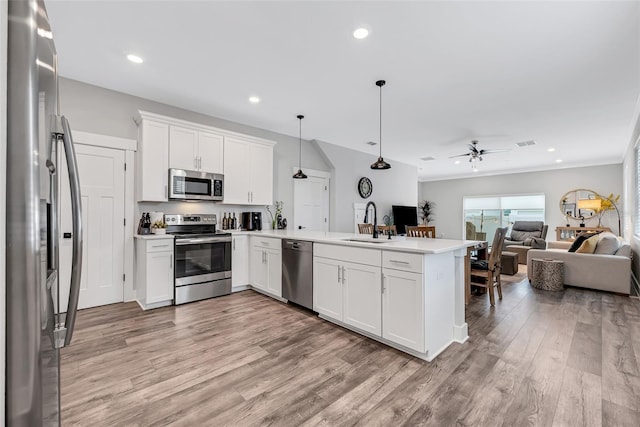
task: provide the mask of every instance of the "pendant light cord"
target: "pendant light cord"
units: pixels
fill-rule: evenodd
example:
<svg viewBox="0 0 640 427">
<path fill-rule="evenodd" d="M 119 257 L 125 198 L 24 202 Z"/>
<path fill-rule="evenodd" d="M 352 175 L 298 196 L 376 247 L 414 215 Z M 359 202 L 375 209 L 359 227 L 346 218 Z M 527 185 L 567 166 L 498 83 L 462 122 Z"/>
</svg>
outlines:
<svg viewBox="0 0 640 427">
<path fill-rule="evenodd" d="M 382 157 L 381 153 L 382 141 L 382 86 L 378 86 L 380 87 L 380 91 L 379 98 L 380 96 L 379 109 L 379 129 L 380 149 L 380 157 Z"/>
<path fill-rule="evenodd" d="M 299 116 L 298 119 L 299 117 L 299 168 L 301 171 L 301 127 L 302 117 Z"/>
</svg>

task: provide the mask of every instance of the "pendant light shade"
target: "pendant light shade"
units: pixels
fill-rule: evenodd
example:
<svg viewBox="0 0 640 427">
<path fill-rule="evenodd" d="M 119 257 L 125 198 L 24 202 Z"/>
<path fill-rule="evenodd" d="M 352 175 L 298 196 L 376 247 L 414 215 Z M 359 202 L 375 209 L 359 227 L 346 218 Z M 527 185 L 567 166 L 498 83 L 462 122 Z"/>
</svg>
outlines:
<svg viewBox="0 0 640 427">
<path fill-rule="evenodd" d="M 379 156 L 376 162 L 370 165 L 371 169 L 378 170 L 384 170 L 392 168 L 389 163 L 385 162 L 382 156 L 382 86 L 386 85 L 386 80 L 379 80 L 375 83 L 380 89 L 380 104 L 379 127 L 379 151 Z"/>
<path fill-rule="evenodd" d="M 297 117 L 299 120 L 299 168 L 298 170 L 293 176 L 294 179 L 306 179 L 307 175 L 304 174 L 301 169 L 301 145 L 302 141 L 301 136 L 301 127 L 302 119 L 305 117 L 302 115 L 298 115 Z"/>
</svg>

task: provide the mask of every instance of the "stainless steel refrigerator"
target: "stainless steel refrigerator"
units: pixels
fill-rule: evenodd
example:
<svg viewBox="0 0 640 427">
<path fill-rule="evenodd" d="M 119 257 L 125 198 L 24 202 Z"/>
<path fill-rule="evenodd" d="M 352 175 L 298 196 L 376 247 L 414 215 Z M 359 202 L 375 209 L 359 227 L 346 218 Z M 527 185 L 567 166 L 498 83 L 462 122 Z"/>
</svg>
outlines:
<svg viewBox="0 0 640 427">
<path fill-rule="evenodd" d="M 82 235 L 80 189 L 75 156 L 69 124 L 64 116 L 59 116 L 57 57 L 47 13 L 42 0 L 8 0 L 7 129 L 6 250 L 7 323 L 6 340 L 6 426 L 60 425 L 60 348 L 70 343 L 75 322 L 81 273 Z M 69 173 L 72 208 L 72 269 L 68 313 L 59 313 L 58 270 L 58 226 L 59 222 L 58 177 L 62 173 Z M 68 165 L 63 171 L 58 168 L 58 160 L 63 151 Z"/>
</svg>

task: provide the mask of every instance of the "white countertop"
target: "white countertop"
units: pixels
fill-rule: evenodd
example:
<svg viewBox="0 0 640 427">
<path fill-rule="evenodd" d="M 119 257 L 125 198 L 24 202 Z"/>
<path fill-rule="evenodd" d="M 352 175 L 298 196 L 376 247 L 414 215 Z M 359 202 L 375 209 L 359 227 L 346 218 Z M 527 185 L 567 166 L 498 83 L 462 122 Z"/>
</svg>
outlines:
<svg viewBox="0 0 640 427">
<path fill-rule="evenodd" d="M 293 239 L 311 241 L 317 243 L 323 243 L 366 248 L 375 248 L 383 250 L 388 250 L 431 254 L 444 253 L 476 245 L 481 242 L 469 240 L 458 240 L 434 238 L 424 238 L 397 236 L 392 236 L 392 240 L 388 240 L 386 235 L 381 235 L 378 239 L 374 239 L 369 235 L 333 232 L 320 232 L 300 230 L 278 230 L 244 231 L 234 230 L 230 232 L 235 235 L 241 234 L 252 235 L 285 239 Z M 357 239 L 360 241 L 351 241 L 348 239 Z"/>
<path fill-rule="evenodd" d="M 142 235 L 136 234 L 134 237 L 138 239 L 146 240 L 165 239 L 173 239 L 174 237 L 173 235 L 167 234 L 156 234 Z"/>
</svg>

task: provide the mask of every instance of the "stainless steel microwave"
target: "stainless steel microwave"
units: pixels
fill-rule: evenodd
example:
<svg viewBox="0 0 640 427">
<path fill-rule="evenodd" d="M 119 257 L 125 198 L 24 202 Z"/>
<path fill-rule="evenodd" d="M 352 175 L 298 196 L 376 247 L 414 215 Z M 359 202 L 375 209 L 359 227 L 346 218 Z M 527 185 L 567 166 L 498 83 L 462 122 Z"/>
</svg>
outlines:
<svg viewBox="0 0 640 427">
<path fill-rule="evenodd" d="M 203 172 L 177 169 L 169 169 L 169 199 L 176 200 L 192 200 L 223 201 L 223 175 Z"/>
</svg>

